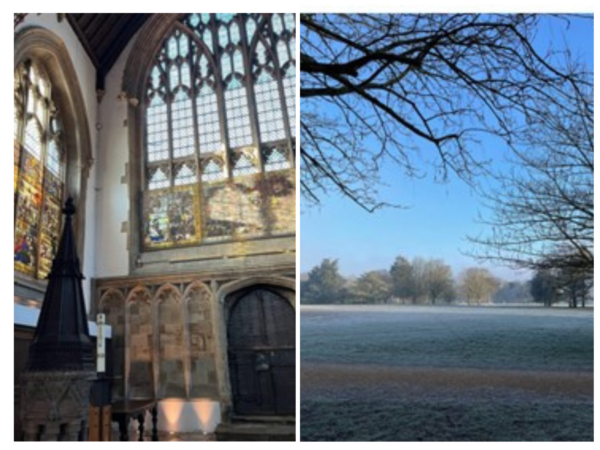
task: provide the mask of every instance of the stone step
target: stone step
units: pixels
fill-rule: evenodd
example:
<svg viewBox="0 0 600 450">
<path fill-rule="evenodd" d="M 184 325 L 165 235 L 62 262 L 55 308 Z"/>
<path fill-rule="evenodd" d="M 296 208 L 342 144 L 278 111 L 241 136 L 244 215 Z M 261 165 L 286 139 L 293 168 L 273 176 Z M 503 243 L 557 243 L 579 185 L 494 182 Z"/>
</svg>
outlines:
<svg viewBox="0 0 600 450">
<path fill-rule="evenodd" d="M 291 424 L 271 422 L 264 422 L 251 422 L 223 423 L 218 426 L 215 432 L 217 441 L 295 441 L 295 424 Z"/>
</svg>

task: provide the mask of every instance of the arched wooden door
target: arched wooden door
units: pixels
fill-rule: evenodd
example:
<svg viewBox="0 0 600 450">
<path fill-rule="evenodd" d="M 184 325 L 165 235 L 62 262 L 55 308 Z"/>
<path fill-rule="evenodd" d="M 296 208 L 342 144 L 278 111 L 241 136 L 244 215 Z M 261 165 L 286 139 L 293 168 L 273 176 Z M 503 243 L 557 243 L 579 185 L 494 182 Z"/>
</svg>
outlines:
<svg viewBox="0 0 600 450">
<path fill-rule="evenodd" d="M 295 411 L 295 310 L 285 298 L 268 288 L 256 287 L 230 298 L 231 304 L 227 327 L 229 367 L 234 413 L 241 415 L 293 415 Z"/>
</svg>

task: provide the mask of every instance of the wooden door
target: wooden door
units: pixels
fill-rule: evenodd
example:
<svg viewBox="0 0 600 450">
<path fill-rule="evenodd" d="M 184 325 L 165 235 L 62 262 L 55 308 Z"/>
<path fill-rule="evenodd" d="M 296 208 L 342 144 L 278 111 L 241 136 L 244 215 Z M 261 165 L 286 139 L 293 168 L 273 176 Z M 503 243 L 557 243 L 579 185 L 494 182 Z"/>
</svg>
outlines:
<svg viewBox="0 0 600 450">
<path fill-rule="evenodd" d="M 268 288 L 256 287 L 243 293 L 232 300 L 228 322 L 228 346 L 229 366 L 233 399 L 234 413 L 241 415 L 293 415 L 295 411 L 295 310 L 285 298 Z"/>
</svg>

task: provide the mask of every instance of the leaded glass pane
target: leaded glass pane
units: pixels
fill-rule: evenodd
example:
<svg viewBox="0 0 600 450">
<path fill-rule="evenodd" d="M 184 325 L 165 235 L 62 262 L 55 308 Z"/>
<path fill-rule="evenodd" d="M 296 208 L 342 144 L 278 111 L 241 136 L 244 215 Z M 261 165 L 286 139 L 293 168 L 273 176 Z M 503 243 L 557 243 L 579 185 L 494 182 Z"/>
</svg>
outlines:
<svg viewBox="0 0 600 450">
<path fill-rule="evenodd" d="M 288 151 L 283 147 L 270 146 L 272 147 L 265 147 L 263 150 L 263 159 L 265 162 L 265 172 L 276 172 L 280 170 L 285 170 L 292 168 Z"/>
<path fill-rule="evenodd" d="M 149 192 L 144 201 L 144 221 L 146 230 L 144 242 L 148 248 L 160 248 L 171 247 L 175 244 L 189 244 L 197 241 L 199 237 L 199 227 L 197 214 L 198 206 L 198 193 L 193 187 L 183 186 L 166 191 Z"/>
<path fill-rule="evenodd" d="M 198 14 L 194 13 L 195 14 L 191 14 L 189 18 L 189 23 L 191 26 L 193 28 L 197 27 L 197 26 L 200 22 L 200 18 Z"/>
<path fill-rule="evenodd" d="M 254 162 L 252 157 L 244 152 L 243 152 L 233 156 L 233 164 L 232 175 L 235 177 L 256 174 L 254 173 L 258 173 L 258 168 Z"/>
<path fill-rule="evenodd" d="M 209 51 L 214 51 L 214 40 L 213 36 L 212 31 L 207 28 L 202 34 L 202 38 L 204 43 L 208 48 Z"/>
<path fill-rule="evenodd" d="M 277 45 L 277 56 L 279 59 L 279 63 L 282 67 L 286 65 L 290 59 L 290 55 L 288 52 L 288 44 L 284 41 L 280 41 Z"/>
<path fill-rule="evenodd" d="M 42 154 L 42 135 L 38 124 L 35 119 L 30 119 L 27 123 L 25 134 L 25 145 L 29 152 L 39 160 Z"/>
<path fill-rule="evenodd" d="M 159 189 L 167 187 L 170 185 L 170 181 L 164 168 L 160 167 L 153 169 L 149 170 L 148 177 L 148 188 L 151 190 Z"/>
<path fill-rule="evenodd" d="M 230 77 L 233 72 L 233 69 L 231 63 L 231 56 L 229 53 L 225 53 L 221 59 L 221 69 L 223 72 L 223 79 L 225 80 Z"/>
<path fill-rule="evenodd" d="M 198 119 L 198 127 L 200 150 L 200 154 L 222 150 L 220 121 L 218 111 L 218 105 L 216 93 L 210 87 L 205 85 L 200 92 L 196 100 Z"/>
<path fill-rule="evenodd" d="M 283 20 L 280 13 L 275 13 L 272 20 L 273 26 L 273 32 L 275 32 L 275 34 L 281 34 L 285 28 L 283 24 Z"/>
<path fill-rule="evenodd" d="M 292 31 L 298 28 L 298 24 L 296 21 L 296 13 L 290 12 L 286 12 L 285 14 L 284 12 L 285 27 L 290 31 Z"/>
<path fill-rule="evenodd" d="M 283 139 L 286 137 L 283 119 L 282 108 L 277 83 L 273 78 L 265 82 L 258 82 L 255 84 L 256 104 L 259 123 L 260 135 L 261 142 L 265 143 Z"/>
<path fill-rule="evenodd" d="M 58 177 L 61 177 L 61 170 L 60 153 L 59 149 L 55 140 L 51 140 L 48 144 L 46 159 L 46 166 L 49 171 Z"/>
<path fill-rule="evenodd" d="M 181 85 L 183 88 L 190 89 L 192 86 L 192 75 L 190 67 L 191 66 L 187 63 L 183 63 L 180 68 L 181 76 Z"/>
<path fill-rule="evenodd" d="M 217 14 L 216 15 L 218 20 L 219 20 L 226 24 L 230 22 L 233 19 L 234 15 L 230 13 L 219 13 Z"/>
<path fill-rule="evenodd" d="M 256 30 L 256 24 L 255 20 L 251 17 L 248 17 L 246 23 L 246 33 L 249 41 L 251 41 L 253 37 Z"/>
<path fill-rule="evenodd" d="M 187 35 L 183 34 L 182 34 L 179 39 L 179 55 L 184 58 L 188 55 L 189 51 L 189 43 Z"/>
<path fill-rule="evenodd" d="M 231 24 L 230 29 L 231 42 L 235 45 L 239 43 L 240 41 L 240 35 L 239 28 L 238 24 L 235 22 Z"/>
<path fill-rule="evenodd" d="M 291 60 L 292 31 L 295 27 L 293 14 L 253 15 L 213 14 L 202 13 L 186 15 L 166 38 L 148 80 L 146 104 L 146 175 L 147 191 L 144 197 L 145 248 L 165 248 L 190 243 L 226 240 L 234 238 L 286 233 L 293 230 L 295 208 L 293 165 L 288 140 L 290 134 L 285 128 L 283 109 L 287 107 L 293 136 L 295 116 L 295 69 Z M 192 34 L 203 41 L 205 45 L 199 45 L 187 35 Z M 250 105 L 256 105 L 256 111 L 250 111 Z M 249 49 L 253 49 L 251 54 L 244 54 Z"/>
<path fill-rule="evenodd" d="M 50 269 L 58 240 L 61 219 L 60 206 L 62 202 L 64 168 L 57 139 L 60 129 L 55 117 L 50 118 L 49 109 L 53 103 L 50 98 L 51 86 L 32 63 L 27 69 L 25 65 L 19 67 L 14 77 L 26 76 L 15 81 L 15 147 L 14 162 L 16 203 L 15 208 L 15 229 L 14 266 L 15 270 L 40 279 L 46 277 Z M 27 105 L 24 112 L 20 105 Z M 21 138 L 24 143 L 23 148 L 19 142 Z"/>
<path fill-rule="evenodd" d="M 212 182 L 219 181 L 225 178 L 224 168 L 224 164 L 220 159 L 214 158 L 210 158 L 203 163 L 202 177 L 202 181 L 207 182 Z"/>
<path fill-rule="evenodd" d="M 179 66 L 173 66 L 169 72 L 169 84 L 172 90 L 174 90 L 181 86 L 180 68 Z"/>
<path fill-rule="evenodd" d="M 152 87 L 155 89 L 159 89 L 162 83 L 162 74 L 160 68 L 156 67 L 155 66 L 153 70 L 152 68 L 152 73 L 151 77 L 152 81 Z"/>
<path fill-rule="evenodd" d="M 188 184 L 191 184 L 197 182 L 196 170 L 196 166 L 195 162 L 188 162 L 180 164 L 176 168 L 176 174 L 174 180 L 174 184 L 177 186 Z"/>
<path fill-rule="evenodd" d="M 256 48 L 256 56 L 258 63 L 262 66 L 266 65 L 269 61 L 269 53 L 267 52 L 267 48 L 263 42 L 261 41 L 260 40 Z"/>
<path fill-rule="evenodd" d="M 150 162 L 168 159 L 169 155 L 168 117 L 167 106 L 157 95 L 147 109 L 147 145 L 146 150 L 149 163 Z"/>
<path fill-rule="evenodd" d="M 178 53 L 177 39 L 173 36 L 168 40 L 167 49 L 167 54 L 169 58 L 173 60 L 177 57 L 179 52 Z"/>
<path fill-rule="evenodd" d="M 232 89 L 228 89 L 225 93 L 225 100 L 227 116 L 227 126 L 229 134 L 229 147 L 234 148 L 252 144 L 253 140 L 250 123 L 246 89 L 242 85 L 242 88 Z"/>
<path fill-rule="evenodd" d="M 192 101 L 183 91 L 179 91 L 171 108 L 172 124 L 173 150 L 173 155 L 175 158 L 189 156 L 194 154 L 194 131 L 193 118 Z"/>
<path fill-rule="evenodd" d="M 295 60 L 296 58 L 296 44 L 295 39 L 296 38 L 292 37 L 289 42 L 289 45 L 288 45 L 290 52 L 291 58 Z"/>
<path fill-rule="evenodd" d="M 229 41 L 228 31 L 226 25 L 220 25 L 218 33 L 218 37 L 219 45 L 224 48 L 228 45 Z"/>
<path fill-rule="evenodd" d="M 242 75 L 245 73 L 243 62 L 243 57 L 242 53 L 240 49 L 237 49 L 234 53 L 233 57 L 234 69 L 235 72 Z"/>
</svg>

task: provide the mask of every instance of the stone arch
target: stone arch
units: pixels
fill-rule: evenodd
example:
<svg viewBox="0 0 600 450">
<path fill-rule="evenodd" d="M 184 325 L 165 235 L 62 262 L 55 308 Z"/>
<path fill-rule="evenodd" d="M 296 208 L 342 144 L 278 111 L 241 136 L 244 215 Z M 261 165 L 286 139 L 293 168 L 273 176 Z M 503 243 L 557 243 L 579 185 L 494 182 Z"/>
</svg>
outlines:
<svg viewBox="0 0 600 450">
<path fill-rule="evenodd" d="M 154 348 L 154 332 L 152 324 L 152 297 L 148 289 L 142 286 L 138 286 L 131 291 L 126 300 L 126 360 L 125 383 L 125 398 L 130 399 L 146 399 L 155 398 L 155 378 L 154 367 L 155 363 Z"/>
<path fill-rule="evenodd" d="M 189 361 L 189 383 L 188 393 L 191 398 L 218 398 L 218 392 L 217 373 L 215 361 L 214 325 L 213 314 L 213 296 L 208 286 L 195 280 L 186 290 L 183 296 L 183 303 L 185 323 L 185 330 Z"/>
<path fill-rule="evenodd" d="M 123 294 L 119 289 L 110 288 L 103 292 L 98 303 L 98 313 L 106 313 L 106 309 L 111 307 L 111 305 L 116 305 L 116 303 L 120 303 L 120 307 L 124 309 L 125 303 L 125 298 Z"/>
<path fill-rule="evenodd" d="M 126 64 L 122 83 L 123 91 L 131 98 L 142 99 L 146 84 L 145 82 L 156 53 L 173 25 L 179 18 L 186 14 L 172 13 L 167 14 L 153 14 L 144 24 L 139 30 L 138 35 L 130 53 L 131 55 Z"/>
<path fill-rule="evenodd" d="M 225 300 L 227 296 L 231 294 L 252 286 L 261 285 L 273 287 L 277 290 L 281 289 L 283 295 L 294 308 L 296 307 L 295 298 L 295 279 L 276 276 L 258 276 L 256 277 L 243 278 L 225 284 L 219 288 L 216 294 L 219 304 L 224 305 L 227 311 L 227 306 Z"/>
<path fill-rule="evenodd" d="M 156 394 L 158 399 L 171 398 L 187 398 L 185 379 L 186 375 L 184 335 L 183 328 L 182 300 L 180 291 L 173 284 L 165 284 L 158 289 L 153 299 L 154 318 L 155 354 L 156 358 L 155 375 L 157 382 Z"/>
<path fill-rule="evenodd" d="M 74 219 L 74 226 L 80 258 L 83 262 L 84 255 L 84 240 L 87 182 L 93 159 L 90 128 L 80 84 L 72 61 L 63 40 L 51 31 L 35 26 L 22 28 L 15 36 L 14 47 L 14 70 L 25 60 L 33 60 L 43 67 L 48 74 L 53 87 L 56 104 L 61 110 L 61 115 L 65 133 L 65 144 L 67 156 L 67 168 L 66 193 L 74 198 L 78 211 Z"/>
</svg>

